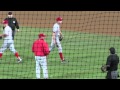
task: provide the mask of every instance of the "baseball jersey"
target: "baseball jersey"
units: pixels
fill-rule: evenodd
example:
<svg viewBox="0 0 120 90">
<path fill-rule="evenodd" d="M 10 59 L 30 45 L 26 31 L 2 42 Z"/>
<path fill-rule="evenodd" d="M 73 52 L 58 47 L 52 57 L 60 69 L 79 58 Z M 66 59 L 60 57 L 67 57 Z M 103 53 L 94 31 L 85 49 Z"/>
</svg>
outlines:
<svg viewBox="0 0 120 90">
<path fill-rule="evenodd" d="M 47 56 L 49 53 L 49 47 L 47 42 L 46 42 L 42 39 L 38 40 L 40 39 L 36 40 L 33 44 L 32 48 L 32 52 L 34 52 L 34 55 L 37 56 Z"/>
<path fill-rule="evenodd" d="M 112 54 L 108 56 L 107 59 L 106 65 L 110 65 L 109 69 L 108 67 L 109 70 L 107 71 L 111 70 L 109 71 L 114 71 L 118 69 L 119 59 L 118 55 L 116 54 Z"/>
<path fill-rule="evenodd" d="M 57 23 L 56 22 L 53 26 L 53 31 L 55 34 L 55 36 L 59 36 L 60 34 L 60 25 Z"/>
<path fill-rule="evenodd" d="M 11 27 L 7 26 L 4 28 L 3 34 L 6 34 L 9 35 L 3 38 L 6 39 L 12 40 L 12 31 Z"/>
</svg>

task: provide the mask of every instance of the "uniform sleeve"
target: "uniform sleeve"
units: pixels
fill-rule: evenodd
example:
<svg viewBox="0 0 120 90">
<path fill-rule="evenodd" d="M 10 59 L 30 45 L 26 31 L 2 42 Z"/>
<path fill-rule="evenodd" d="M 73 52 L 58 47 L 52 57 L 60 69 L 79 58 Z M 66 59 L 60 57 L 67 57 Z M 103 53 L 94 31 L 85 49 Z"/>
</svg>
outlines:
<svg viewBox="0 0 120 90">
<path fill-rule="evenodd" d="M 46 54 L 46 57 L 49 53 L 49 48 L 48 43 L 44 42 L 43 48 L 45 56 Z"/>
<path fill-rule="evenodd" d="M 58 28 L 55 24 L 53 27 L 53 32 L 56 32 Z"/>
<path fill-rule="evenodd" d="M 110 67 L 111 61 L 111 57 L 109 56 L 108 55 L 106 65 L 109 65 Z"/>
<path fill-rule="evenodd" d="M 119 62 L 119 57 L 117 55 L 118 60 L 118 64 Z"/>
<path fill-rule="evenodd" d="M 111 58 L 111 56 L 108 56 L 106 64 L 107 67 L 106 68 L 107 71 L 110 70 Z"/>
<path fill-rule="evenodd" d="M 16 28 L 19 29 L 19 25 L 17 19 L 15 18 L 16 23 L 15 24 Z"/>
<path fill-rule="evenodd" d="M 7 28 L 4 28 L 3 34 L 4 34 L 8 35 L 9 33 Z"/>
</svg>

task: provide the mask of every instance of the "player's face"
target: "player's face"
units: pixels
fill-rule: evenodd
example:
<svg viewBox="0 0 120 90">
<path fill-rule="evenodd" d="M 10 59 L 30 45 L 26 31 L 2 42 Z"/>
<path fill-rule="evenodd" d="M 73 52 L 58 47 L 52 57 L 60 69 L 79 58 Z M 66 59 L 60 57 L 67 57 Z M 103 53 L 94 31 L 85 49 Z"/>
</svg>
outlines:
<svg viewBox="0 0 120 90">
<path fill-rule="evenodd" d="M 8 15 L 8 18 L 12 18 L 14 16 L 12 15 Z"/>
<path fill-rule="evenodd" d="M 63 23 L 61 22 L 63 21 L 58 21 L 59 24 Z"/>
<path fill-rule="evenodd" d="M 41 37 L 41 39 L 45 39 L 47 37 Z"/>
</svg>

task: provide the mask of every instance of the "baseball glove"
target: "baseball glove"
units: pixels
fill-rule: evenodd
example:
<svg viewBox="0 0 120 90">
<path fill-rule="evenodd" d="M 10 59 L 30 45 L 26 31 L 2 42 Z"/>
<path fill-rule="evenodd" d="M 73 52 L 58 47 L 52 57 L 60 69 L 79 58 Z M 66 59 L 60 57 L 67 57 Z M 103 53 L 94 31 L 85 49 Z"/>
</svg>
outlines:
<svg viewBox="0 0 120 90">
<path fill-rule="evenodd" d="M 63 40 L 63 36 L 59 36 L 59 40 L 62 41 Z"/>
<path fill-rule="evenodd" d="M 107 66 L 106 65 L 102 65 L 101 70 L 102 72 L 106 72 L 107 70 L 106 71 Z"/>
</svg>

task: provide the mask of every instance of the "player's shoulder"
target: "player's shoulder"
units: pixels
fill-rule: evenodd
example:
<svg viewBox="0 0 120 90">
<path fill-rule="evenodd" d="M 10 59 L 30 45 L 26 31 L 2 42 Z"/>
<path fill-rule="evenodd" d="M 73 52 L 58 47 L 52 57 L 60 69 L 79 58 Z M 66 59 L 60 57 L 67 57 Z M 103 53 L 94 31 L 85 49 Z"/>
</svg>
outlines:
<svg viewBox="0 0 120 90">
<path fill-rule="evenodd" d="M 7 31 L 11 31 L 12 33 L 12 30 L 10 26 L 7 26 L 6 29 Z"/>
<path fill-rule="evenodd" d="M 44 39 L 43 43 L 44 45 L 48 45 L 48 44 Z"/>
<path fill-rule="evenodd" d="M 53 26 L 55 27 L 57 27 L 60 26 L 56 23 L 55 22 Z"/>
<path fill-rule="evenodd" d="M 10 26 L 6 26 L 5 29 L 8 29 L 6 30 L 10 29 Z"/>
<path fill-rule="evenodd" d="M 18 20 L 14 17 L 12 17 L 13 20 Z"/>
</svg>

